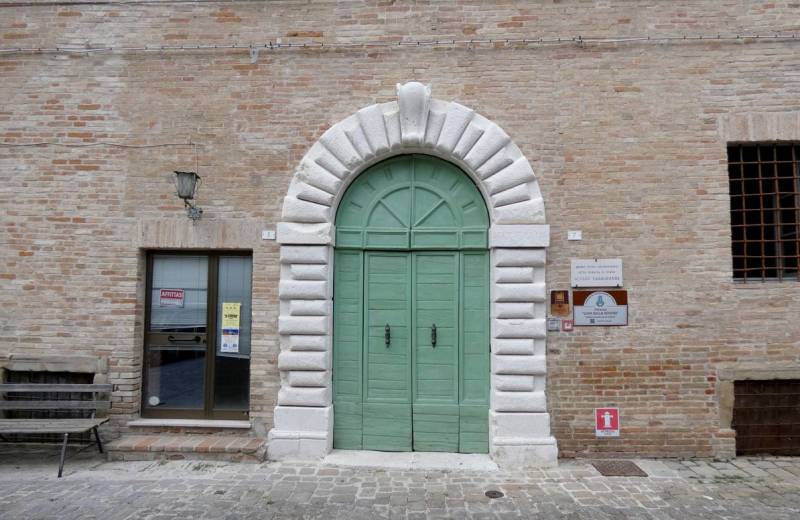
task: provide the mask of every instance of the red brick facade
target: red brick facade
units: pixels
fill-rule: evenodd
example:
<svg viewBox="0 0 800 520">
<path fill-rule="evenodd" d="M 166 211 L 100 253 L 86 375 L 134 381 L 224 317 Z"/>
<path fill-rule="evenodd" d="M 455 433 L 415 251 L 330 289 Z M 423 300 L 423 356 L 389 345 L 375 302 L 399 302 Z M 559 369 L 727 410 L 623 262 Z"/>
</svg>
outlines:
<svg viewBox="0 0 800 520">
<path fill-rule="evenodd" d="M 630 325 L 616 328 L 587 328 L 548 334 L 548 404 L 561 457 L 609 453 L 649 456 L 712 456 L 732 453 L 733 433 L 721 424 L 718 370 L 738 363 L 782 367 L 800 365 L 799 289 L 795 281 L 738 284 L 732 280 L 726 142 L 800 140 L 800 41 L 784 39 L 534 43 L 503 40 L 578 37 L 762 35 L 797 32 L 800 8 L 792 2 L 611 1 L 569 2 L 258 2 L 133 4 L 0 6 L 0 143 L 14 145 L 48 142 L 93 147 L 3 146 L 0 150 L 0 353 L 97 355 L 109 358 L 116 424 L 139 414 L 146 249 L 156 248 L 232 248 L 253 250 L 253 337 L 250 414 L 260 435 L 270 428 L 277 392 L 278 245 L 261 239 L 260 230 L 276 228 L 283 198 L 299 160 L 328 127 L 365 106 L 395 99 L 395 83 L 415 80 L 432 85 L 435 98 L 462 102 L 503 127 L 529 160 L 538 178 L 551 228 L 547 289 L 568 289 L 570 258 L 622 258 L 630 305 Z M 204 180 L 197 203 L 206 211 L 197 225 L 188 222 L 171 183 L 172 170 L 196 168 Z M 618 405 L 623 430 L 620 439 L 595 439 L 593 409 Z M 342 47 L 342 43 L 497 39 L 492 43 Z M 233 44 L 268 44 L 253 56 L 247 49 L 133 50 L 163 46 Z M 269 49 L 269 44 L 313 42 L 330 46 Z M 54 50 L 86 46 L 117 49 L 84 54 Z M 567 230 L 582 229 L 583 241 L 567 242 Z M 153 147 L 112 147 L 100 142 Z"/>
</svg>

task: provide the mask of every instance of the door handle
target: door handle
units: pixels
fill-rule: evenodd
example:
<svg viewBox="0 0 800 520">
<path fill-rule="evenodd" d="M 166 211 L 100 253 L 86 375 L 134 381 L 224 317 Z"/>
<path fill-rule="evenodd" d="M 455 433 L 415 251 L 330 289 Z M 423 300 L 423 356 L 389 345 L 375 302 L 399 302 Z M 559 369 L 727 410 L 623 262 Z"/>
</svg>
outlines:
<svg viewBox="0 0 800 520">
<path fill-rule="evenodd" d="M 384 331 L 384 336 L 386 348 L 389 348 L 391 341 L 391 332 L 390 325 L 386 323 Z"/>
<path fill-rule="evenodd" d="M 431 331 L 431 340 L 432 348 L 436 348 L 437 338 L 437 329 L 435 324 L 432 324 Z"/>
<path fill-rule="evenodd" d="M 185 343 L 189 342 L 200 343 L 202 337 L 198 336 L 194 336 L 194 338 L 188 339 L 177 339 L 173 336 L 171 335 L 167 337 L 167 339 L 170 343 Z"/>
</svg>

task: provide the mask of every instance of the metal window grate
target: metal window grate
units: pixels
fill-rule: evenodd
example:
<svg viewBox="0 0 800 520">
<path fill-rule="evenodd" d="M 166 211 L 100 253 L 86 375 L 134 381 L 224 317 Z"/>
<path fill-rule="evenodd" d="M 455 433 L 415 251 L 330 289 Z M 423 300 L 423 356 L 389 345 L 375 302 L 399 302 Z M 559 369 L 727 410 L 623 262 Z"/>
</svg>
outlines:
<svg viewBox="0 0 800 520">
<path fill-rule="evenodd" d="M 800 143 L 762 143 L 734 144 L 728 146 L 728 166 L 730 186 L 733 272 L 734 279 L 745 281 L 797 279 L 800 257 Z"/>
</svg>

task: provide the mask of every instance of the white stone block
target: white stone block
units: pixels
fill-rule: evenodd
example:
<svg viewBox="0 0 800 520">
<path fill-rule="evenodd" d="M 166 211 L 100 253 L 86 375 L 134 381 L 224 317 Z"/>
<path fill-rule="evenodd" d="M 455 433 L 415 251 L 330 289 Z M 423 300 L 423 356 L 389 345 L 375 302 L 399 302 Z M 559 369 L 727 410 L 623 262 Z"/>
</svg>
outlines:
<svg viewBox="0 0 800 520">
<path fill-rule="evenodd" d="M 465 162 L 475 171 L 492 157 L 503 149 L 510 141 L 509 136 L 498 126 L 491 123 L 481 137 L 464 158 Z M 526 164 L 528 162 L 523 159 Z"/>
<path fill-rule="evenodd" d="M 300 437 L 300 452 L 309 460 L 322 460 L 332 449 L 332 434 L 323 439 L 315 438 L 310 438 Z"/>
<path fill-rule="evenodd" d="M 335 197 L 330 193 L 305 182 L 293 182 L 287 194 L 296 198 L 302 201 L 310 202 L 324 206 L 330 207 Z"/>
<path fill-rule="evenodd" d="M 544 338 L 546 335 L 546 323 L 544 319 L 495 319 L 492 324 L 493 330 L 493 338 L 497 339 L 514 338 Z"/>
<path fill-rule="evenodd" d="M 329 208 L 322 206 L 295 199 L 291 201 L 297 201 L 301 206 L 306 205 L 313 206 L 314 211 L 319 208 L 325 208 L 318 218 L 308 219 L 308 222 L 319 222 L 317 223 L 294 223 L 303 221 L 299 220 L 293 220 L 294 217 L 285 217 L 286 222 L 280 222 L 277 226 L 277 241 L 281 244 L 290 244 L 299 245 L 303 244 L 314 245 L 332 244 L 333 240 L 333 228 L 331 224 L 327 223 L 329 216 L 323 214 L 328 212 Z M 284 208 L 288 207 L 284 204 Z M 298 207 L 297 209 L 302 212 Z"/>
<path fill-rule="evenodd" d="M 400 124 L 402 135 L 403 144 L 417 145 L 423 142 L 430 106 L 430 99 L 431 91 L 430 87 L 414 81 L 403 84 L 397 84 L 397 91 L 400 116 Z"/>
<path fill-rule="evenodd" d="M 329 316 L 280 316 L 278 323 L 278 330 L 280 334 L 285 334 L 292 335 L 301 334 L 317 335 L 326 334 L 329 330 Z"/>
<path fill-rule="evenodd" d="M 379 105 L 372 105 L 358 111 L 356 115 L 365 136 L 373 153 L 377 155 L 388 152 L 389 148 L 389 143 L 384 122 L 383 111 Z"/>
<path fill-rule="evenodd" d="M 283 371 L 294 370 L 324 371 L 330 368 L 328 352 L 308 351 L 281 351 L 278 357 L 278 368 Z"/>
<path fill-rule="evenodd" d="M 307 153 L 303 159 L 312 161 L 339 179 L 346 180 L 353 171 L 339 159 L 329 150 L 327 145 L 320 140 L 315 143 Z"/>
<path fill-rule="evenodd" d="M 548 413 L 512 413 L 496 412 L 492 411 L 489 415 L 490 424 L 493 438 L 532 438 L 539 439 L 551 437 L 550 422 L 550 417 Z"/>
<path fill-rule="evenodd" d="M 276 406 L 274 412 L 274 428 L 281 431 L 304 432 L 312 431 L 326 434 L 333 429 L 333 419 L 332 406 L 322 407 L 317 408 L 305 407 Z"/>
<path fill-rule="evenodd" d="M 546 294 L 545 283 L 497 283 L 493 289 L 493 297 L 495 302 L 544 302 Z"/>
<path fill-rule="evenodd" d="M 324 228 L 323 224 L 330 222 L 331 218 L 331 210 L 329 206 L 298 199 L 294 196 L 286 196 L 284 200 L 282 214 L 282 222 L 278 222 L 278 243 L 328 243 L 323 242 L 294 241 L 313 233 L 318 229 Z M 305 226 L 289 225 L 289 223 L 321 224 L 319 226 L 306 228 Z M 281 238 L 281 229 L 283 226 L 283 238 Z"/>
<path fill-rule="evenodd" d="M 503 209 L 503 207 L 525 203 L 531 200 L 532 195 L 530 187 L 528 184 L 521 184 L 502 191 L 490 196 L 492 204 L 495 209 Z M 495 220 L 492 224 L 510 224 L 507 222 L 500 222 Z M 523 222 L 520 224 L 529 224 L 532 222 Z"/>
<path fill-rule="evenodd" d="M 509 144 L 498 153 L 493 156 L 482 165 L 477 168 L 476 172 L 479 178 L 484 179 L 490 177 L 514 163 L 516 159 L 520 155 L 513 144 Z M 527 200 L 530 198 L 528 197 L 522 200 Z M 514 151 L 518 152 L 515 155 Z"/>
<path fill-rule="evenodd" d="M 328 280 L 329 269 L 327 264 L 311 264 L 299 263 L 297 264 L 292 264 L 290 268 L 290 272 L 292 280 L 307 280 L 324 281 Z"/>
<path fill-rule="evenodd" d="M 517 186 L 524 185 L 535 182 L 536 178 L 530 165 L 525 157 L 520 157 L 514 163 L 485 180 L 486 187 L 490 194 L 496 194 Z"/>
<path fill-rule="evenodd" d="M 402 139 L 399 110 L 395 101 L 390 111 L 384 111 L 384 118 L 388 142 L 390 146 L 390 150 L 398 150 L 402 148 Z"/>
<path fill-rule="evenodd" d="M 494 271 L 494 281 L 497 283 L 534 283 L 534 267 L 497 267 Z"/>
<path fill-rule="evenodd" d="M 472 148 L 482 136 L 486 129 L 475 123 L 478 118 L 474 118 L 467 127 L 457 144 L 455 149 L 451 153 L 459 158 L 463 158 Z"/>
<path fill-rule="evenodd" d="M 328 300 L 290 300 L 290 310 L 289 312 L 291 316 L 328 316 L 330 307 Z"/>
<path fill-rule="evenodd" d="M 530 392 L 534 390 L 534 380 L 533 376 L 519 375 L 496 375 L 492 377 L 493 384 L 493 388 L 500 391 L 519 392 Z"/>
<path fill-rule="evenodd" d="M 442 130 L 446 116 L 446 107 L 438 107 L 440 110 L 436 110 L 432 107 L 429 112 L 428 121 L 426 128 L 424 143 L 424 146 L 428 148 L 433 148 L 435 147 Z"/>
<path fill-rule="evenodd" d="M 558 449 L 555 439 L 551 437 L 544 439 L 540 439 L 536 442 L 523 443 L 507 442 L 503 439 L 496 439 L 491 448 L 492 459 L 502 468 L 515 469 L 530 467 L 552 467 L 558 465 Z"/>
<path fill-rule="evenodd" d="M 512 318 L 519 318 L 528 319 L 535 318 L 535 307 L 534 303 L 492 303 L 492 316 L 496 318 L 503 318 L 507 319 Z"/>
<path fill-rule="evenodd" d="M 303 182 L 334 195 L 338 193 L 342 187 L 342 183 L 341 179 L 313 161 L 307 159 L 303 159 L 295 174 L 293 182 L 298 181 Z"/>
<path fill-rule="evenodd" d="M 502 355 L 495 353 L 492 357 L 493 373 L 498 374 L 527 375 L 538 375 L 545 374 L 547 369 L 545 356 L 514 355 Z"/>
<path fill-rule="evenodd" d="M 278 438 L 273 437 L 272 430 L 269 435 L 267 450 L 267 456 L 269 460 L 292 460 L 301 458 L 299 436 L 291 438 L 282 437 Z"/>
<path fill-rule="evenodd" d="M 490 227 L 490 233 L 489 240 L 490 248 L 520 248 L 549 247 L 550 226 L 546 224 L 532 224 L 530 225 L 494 225 Z"/>
<path fill-rule="evenodd" d="M 492 352 L 496 354 L 521 355 L 534 355 L 535 351 L 535 343 L 533 339 L 495 339 L 492 343 Z"/>
<path fill-rule="evenodd" d="M 448 153 L 454 150 L 460 139 L 474 116 L 474 111 L 457 103 L 450 103 L 447 110 L 445 119 L 436 147 L 441 152 Z"/>
<path fill-rule="evenodd" d="M 307 246 L 303 245 L 283 245 L 280 249 L 280 260 L 282 264 L 321 264 L 326 266 L 329 261 L 329 255 L 330 247 L 323 245 L 311 245 Z"/>
<path fill-rule="evenodd" d="M 347 118 L 340 123 L 344 133 L 351 144 L 361 158 L 361 163 L 374 157 L 374 153 L 370 144 L 357 116 L 358 115 L 354 115 Z"/>
<path fill-rule="evenodd" d="M 327 299 L 327 281 L 291 280 L 281 280 L 279 283 L 279 298 L 282 300 L 323 300 Z"/>
<path fill-rule="evenodd" d="M 542 248 L 536 249 L 502 249 L 498 248 L 493 251 L 493 261 L 496 267 L 516 267 L 521 266 L 544 267 L 546 262 L 546 249 Z"/>
<path fill-rule="evenodd" d="M 293 387 L 283 386 L 280 390 L 278 396 L 278 405 L 289 406 L 323 407 L 331 405 L 331 391 L 330 386 L 320 388 L 298 387 Z"/>
<path fill-rule="evenodd" d="M 344 125 L 338 124 L 328 129 L 320 138 L 319 142 L 323 144 L 328 151 L 342 164 L 349 170 L 357 168 L 361 165 L 363 159 L 344 132 Z"/>
<path fill-rule="evenodd" d="M 332 445 L 332 436 L 328 431 L 324 434 L 320 432 L 298 432 L 273 429 L 269 432 L 267 453 L 270 460 L 319 460 L 323 458 L 330 452 Z"/>
<path fill-rule="evenodd" d="M 498 412 L 546 412 L 546 400 L 544 392 L 508 392 L 493 390 L 491 400 L 491 410 Z"/>
<path fill-rule="evenodd" d="M 288 349 L 299 352 L 304 351 L 327 351 L 330 341 L 330 335 L 329 334 L 317 335 L 291 335 L 281 336 L 281 340 L 286 342 Z"/>
<path fill-rule="evenodd" d="M 301 371 L 289 371 L 287 377 L 289 385 L 293 387 L 323 387 L 330 384 L 329 371 L 311 371 L 303 370 Z"/>
<path fill-rule="evenodd" d="M 543 200 L 539 197 L 533 197 L 523 202 L 499 206 L 497 203 L 494 209 L 495 224 L 544 224 L 546 220 Z M 533 191 L 529 184 L 529 189 Z M 501 195 L 507 192 L 501 192 Z M 495 197 L 492 200 L 496 202 Z"/>
</svg>

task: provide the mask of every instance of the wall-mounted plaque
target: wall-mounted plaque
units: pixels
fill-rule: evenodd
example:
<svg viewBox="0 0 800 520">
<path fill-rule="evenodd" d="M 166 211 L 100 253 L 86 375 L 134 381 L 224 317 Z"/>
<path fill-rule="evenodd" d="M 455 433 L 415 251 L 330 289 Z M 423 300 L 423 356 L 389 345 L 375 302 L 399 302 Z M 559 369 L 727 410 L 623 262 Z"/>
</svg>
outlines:
<svg viewBox="0 0 800 520">
<path fill-rule="evenodd" d="M 561 317 L 570 315 L 570 305 L 569 290 L 551 290 L 551 316 L 557 316 Z"/>
<path fill-rule="evenodd" d="M 611 290 L 607 291 L 573 291 L 574 305 L 574 321 L 576 326 L 623 326 L 628 324 L 628 306 L 627 291 L 621 290 Z"/>
<path fill-rule="evenodd" d="M 571 259 L 571 287 L 623 287 L 622 259 Z"/>
</svg>

